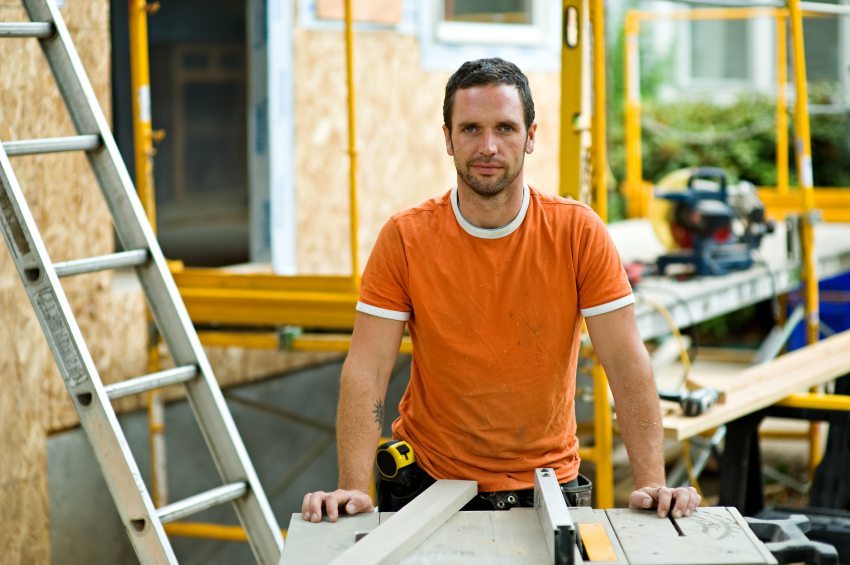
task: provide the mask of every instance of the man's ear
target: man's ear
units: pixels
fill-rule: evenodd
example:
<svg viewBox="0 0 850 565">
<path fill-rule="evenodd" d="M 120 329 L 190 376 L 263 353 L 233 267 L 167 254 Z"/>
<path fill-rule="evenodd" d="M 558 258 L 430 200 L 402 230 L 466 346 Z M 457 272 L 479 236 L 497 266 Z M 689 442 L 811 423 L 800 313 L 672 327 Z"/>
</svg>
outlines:
<svg viewBox="0 0 850 565">
<path fill-rule="evenodd" d="M 537 126 L 537 122 L 535 120 L 529 127 L 525 147 L 525 152 L 530 155 L 534 149 L 535 139 Z"/>
<path fill-rule="evenodd" d="M 443 124 L 442 128 L 444 133 L 446 148 L 448 155 L 453 156 L 453 145 L 451 139 L 451 133 L 447 125 Z"/>
</svg>

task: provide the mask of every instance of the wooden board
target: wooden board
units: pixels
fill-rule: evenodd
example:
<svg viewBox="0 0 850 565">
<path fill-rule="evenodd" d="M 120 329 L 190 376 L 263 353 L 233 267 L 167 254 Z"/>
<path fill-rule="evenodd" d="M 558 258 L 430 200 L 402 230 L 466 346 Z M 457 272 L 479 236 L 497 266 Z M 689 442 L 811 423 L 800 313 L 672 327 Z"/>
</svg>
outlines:
<svg viewBox="0 0 850 565">
<path fill-rule="evenodd" d="M 776 563 L 763 547 L 757 546 L 732 513 L 725 507 L 699 508 L 691 517 L 676 520 L 684 535 L 680 536 L 668 519 L 657 517 L 653 512 L 640 510 L 620 509 L 607 510 L 606 512 L 630 565 L 679 565 L 683 563 L 707 565 L 735 564 L 740 565 Z"/>
<path fill-rule="evenodd" d="M 335 565 L 351 564 L 356 565 L 396 563 L 439 528 L 453 515 L 477 494 L 477 483 L 473 481 L 438 480 L 390 519 L 384 522 L 358 543 L 344 552 L 331 563 Z"/>
<path fill-rule="evenodd" d="M 717 404 L 701 416 L 693 417 L 670 415 L 664 417 L 663 424 L 666 437 L 679 441 L 683 440 L 761 409 L 770 406 L 796 392 L 804 391 L 810 387 L 822 384 L 844 375 L 850 370 L 850 331 L 845 331 L 800 350 L 794 351 L 767 363 L 743 369 L 736 380 L 739 385 L 728 387 L 724 403 Z"/>
</svg>

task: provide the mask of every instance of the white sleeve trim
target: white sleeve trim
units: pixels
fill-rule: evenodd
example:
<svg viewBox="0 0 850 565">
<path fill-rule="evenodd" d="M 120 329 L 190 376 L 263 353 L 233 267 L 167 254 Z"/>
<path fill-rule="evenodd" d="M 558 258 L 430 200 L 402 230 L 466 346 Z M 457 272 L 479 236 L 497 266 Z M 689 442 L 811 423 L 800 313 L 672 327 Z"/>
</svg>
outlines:
<svg viewBox="0 0 850 565">
<path fill-rule="evenodd" d="M 362 301 L 357 301 L 356 310 L 360 312 L 382 318 L 400 321 L 408 321 L 410 317 L 410 313 L 391 310 L 378 307 L 363 303 Z"/>
<path fill-rule="evenodd" d="M 619 299 L 600 305 L 588 308 L 581 309 L 581 314 L 585 317 L 590 317 L 614 311 L 629 305 L 635 303 L 635 295 L 630 293 L 630 294 Z"/>
</svg>

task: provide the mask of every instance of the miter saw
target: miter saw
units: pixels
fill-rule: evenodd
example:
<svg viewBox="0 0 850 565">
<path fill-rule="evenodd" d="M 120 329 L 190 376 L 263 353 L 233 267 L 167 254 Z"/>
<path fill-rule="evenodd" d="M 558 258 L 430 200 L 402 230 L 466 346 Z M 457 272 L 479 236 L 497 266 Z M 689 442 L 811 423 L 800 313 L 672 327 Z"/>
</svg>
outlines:
<svg viewBox="0 0 850 565">
<path fill-rule="evenodd" d="M 752 251 L 758 249 L 764 235 L 773 231 L 773 223 L 765 218 L 765 209 L 752 184 L 744 181 L 731 186 L 723 169 L 709 167 L 701 167 L 677 171 L 663 178 L 657 186 L 654 199 L 650 207 L 650 217 L 653 227 L 661 242 L 673 251 L 657 258 L 658 273 L 663 275 L 672 265 L 685 265 L 685 271 L 698 275 L 723 275 L 732 271 L 750 268 L 753 262 Z"/>
</svg>

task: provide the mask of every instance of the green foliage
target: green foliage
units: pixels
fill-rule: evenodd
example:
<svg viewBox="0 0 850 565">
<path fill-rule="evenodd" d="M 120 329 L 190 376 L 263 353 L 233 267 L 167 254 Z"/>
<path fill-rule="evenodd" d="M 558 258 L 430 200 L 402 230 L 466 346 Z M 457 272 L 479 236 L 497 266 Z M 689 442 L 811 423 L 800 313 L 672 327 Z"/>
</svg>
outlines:
<svg viewBox="0 0 850 565">
<path fill-rule="evenodd" d="M 671 171 L 690 166 L 716 166 L 726 170 L 731 179 L 745 179 L 758 185 L 775 186 L 777 177 L 776 160 L 775 100 L 764 95 L 746 94 L 727 106 L 702 100 L 672 103 L 652 101 L 645 102 L 642 111 L 642 147 L 644 179 L 655 181 Z M 849 187 L 850 180 L 850 111 L 837 112 L 833 109 L 827 113 L 813 113 L 810 118 L 814 175 L 816 186 Z M 812 87 L 810 99 L 813 108 L 830 107 L 839 97 L 827 84 Z M 624 149 L 611 151 L 612 168 L 616 177 L 622 179 L 624 174 Z M 791 184 L 795 184 L 793 138 L 793 117 L 789 115 L 789 149 Z M 623 126 L 611 130 L 612 147 L 624 147 Z"/>
<path fill-rule="evenodd" d="M 722 106 L 703 101 L 660 104 L 655 102 L 645 103 L 642 120 L 642 142 L 644 178 L 655 180 L 672 171 L 694 165 L 722 167 L 734 179 L 743 178 L 760 185 L 771 185 L 776 183 L 775 153 L 774 107 L 770 100 L 756 95 L 747 95 L 740 98 L 730 106 Z"/>
<path fill-rule="evenodd" d="M 845 109 L 844 113 L 815 113 L 811 118 L 811 133 L 814 180 L 816 186 L 850 187 L 850 110 Z M 810 87 L 809 98 L 815 109 L 819 105 L 827 108 L 840 105 L 842 93 L 836 85 L 825 83 Z"/>
</svg>

